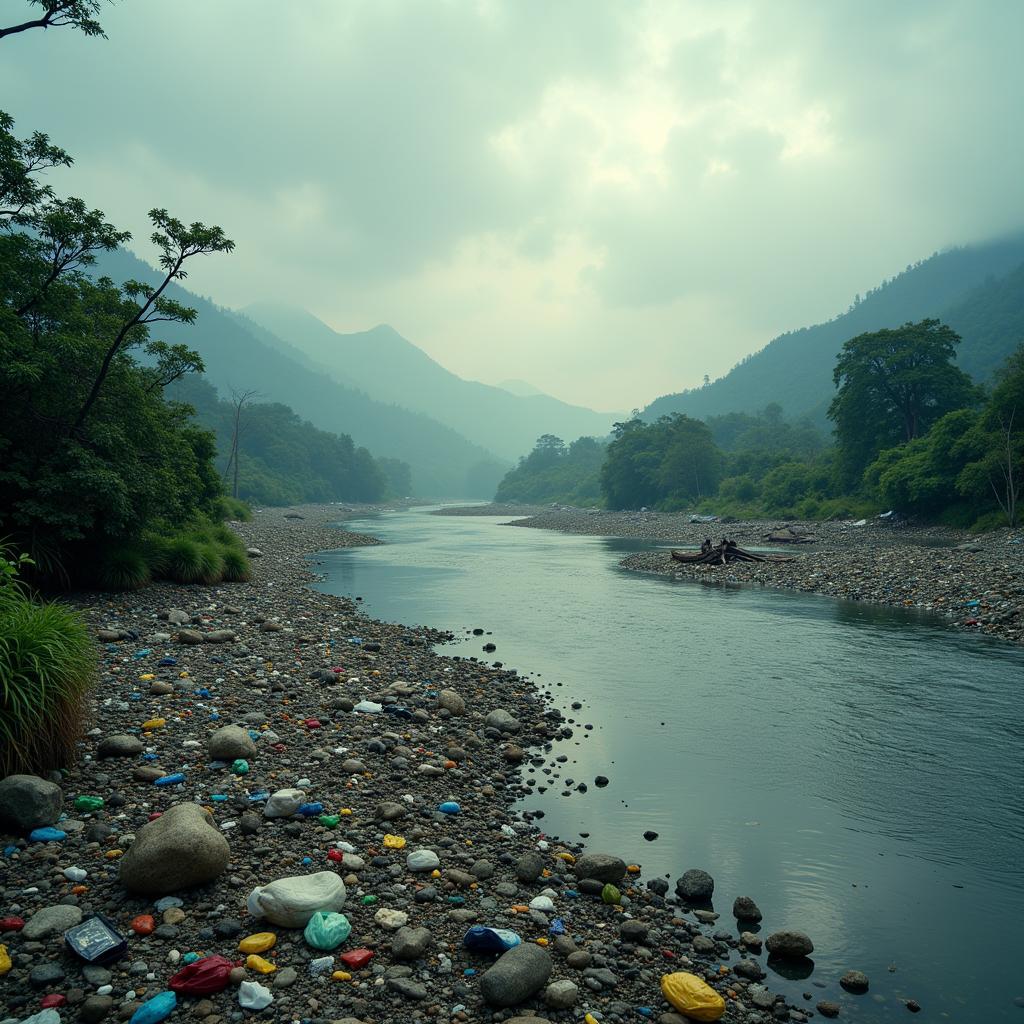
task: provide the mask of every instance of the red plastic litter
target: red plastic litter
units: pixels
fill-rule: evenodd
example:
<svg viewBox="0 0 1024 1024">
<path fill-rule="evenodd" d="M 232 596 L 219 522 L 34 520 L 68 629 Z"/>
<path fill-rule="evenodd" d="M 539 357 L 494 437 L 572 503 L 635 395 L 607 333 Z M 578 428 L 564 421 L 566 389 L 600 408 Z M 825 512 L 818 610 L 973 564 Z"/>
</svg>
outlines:
<svg viewBox="0 0 1024 1024">
<path fill-rule="evenodd" d="M 664 958 L 669 959 L 675 959 L 676 955 L 673 951 L 666 949 L 662 949 L 661 951 Z"/>
<path fill-rule="evenodd" d="M 319 720 L 315 718 L 307 718 L 304 724 L 310 729 L 317 729 L 321 728 L 321 724 Z"/>
<path fill-rule="evenodd" d="M 162 812 L 152 812 L 148 817 L 148 821 L 152 821 L 162 816 Z"/>
<path fill-rule="evenodd" d="M 0 932 L 13 931 L 19 931 L 25 926 L 25 920 L 17 916 L 7 916 L 0 919 Z"/>
<path fill-rule="evenodd" d="M 278 752 L 284 752 L 286 748 L 283 743 L 276 743 L 272 745 L 272 749 Z"/>
<path fill-rule="evenodd" d="M 342 851 L 336 849 L 332 849 L 327 852 L 328 859 L 335 862 L 341 862 L 343 859 L 343 855 Z"/>
<path fill-rule="evenodd" d="M 54 1008 L 64 1006 L 67 1002 L 67 997 L 62 994 L 55 993 L 44 996 L 40 1001 L 41 1008 Z"/>
<path fill-rule="evenodd" d="M 340 958 L 342 963 L 354 970 L 358 970 L 364 967 L 374 957 L 374 951 L 364 948 L 360 948 L 343 953 Z"/>
<path fill-rule="evenodd" d="M 135 917 L 130 923 L 132 931 L 141 936 L 149 935 L 155 930 L 156 926 L 154 918 L 150 915 L 143 914 Z"/>
<path fill-rule="evenodd" d="M 169 980 L 169 988 L 173 991 L 185 994 L 204 995 L 216 993 L 225 989 L 230 981 L 230 974 L 235 964 L 225 958 L 217 955 L 212 955 L 191 963 L 175 974 Z"/>
</svg>

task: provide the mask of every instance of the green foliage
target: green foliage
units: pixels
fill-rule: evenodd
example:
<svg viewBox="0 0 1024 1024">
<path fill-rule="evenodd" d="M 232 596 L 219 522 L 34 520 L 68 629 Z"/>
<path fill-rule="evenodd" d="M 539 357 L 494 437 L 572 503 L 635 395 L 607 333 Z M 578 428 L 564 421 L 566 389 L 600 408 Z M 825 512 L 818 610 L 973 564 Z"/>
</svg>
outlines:
<svg viewBox="0 0 1024 1024">
<path fill-rule="evenodd" d="M 663 417 L 651 425 L 637 419 L 615 425 L 600 479 L 602 492 L 609 508 L 621 509 L 650 506 L 679 507 L 715 493 L 725 462 L 707 425 L 680 414 Z"/>
<path fill-rule="evenodd" d="M 14 556 L 5 548 L 0 548 L 0 777 L 17 772 L 40 773 L 72 763 L 75 743 L 81 732 L 80 724 L 86 695 L 94 680 L 95 650 L 81 617 L 57 603 L 36 604 L 18 578 L 18 569 L 29 561 L 25 555 Z"/>
<path fill-rule="evenodd" d="M 245 552 L 231 548 L 226 548 L 221 550 L 221 557 L 223 565 L 222 578 L 223 582 L 248 582 L 252 579 L 251 567 Z"/>
<path fill-rule="evenodd" d="M 884 450 L 919 437 L 946 413 L 974 404 L 979 394 L 968 376 L 952 364 L 961 338 L 937 320 L 928 320 L 856 336 L 844 344 L 832 376 L 838 391 L 827 412 L 834 423 L 839 448 L 841 469 L 847 484 L 855 485 L 868 465 Z"/>
<path fill-rule="evenodd" d="M 221 489 L 213 463 L 214 438 L 193 423 L 188 408 L 165 399 L 162 388 L 183 374 L 202 367 L 198 355 L 185 347 L 149 339 L 150 323 L 192 323 L 196 311 L 165 296 L 167 285 L 186 276 L 185 263 L 198 254 L 229 251 L 234 246 L 217 227 L 182 223 L 158 208 L 150 212 L 163 275 L 155 286 L 129 280 L 119 287 L 109 278 L 90 279 L 84 273 L 97 256 L 129 239 L 78 199 L 59 199 L 38 177 L 48 167 L 67 166 L 71 159 L 41 134 L 17 140 L 10 117 L 0 114 L 0 527 L 34 556 L 37 576 L 62 583 L 96 563 L 96 551 L 109 553 L 102 562 L 107 579 L 128 584 L 139 577 L 139 560 L 123 553 L 155 522 L 175 528 L 212 509 Z"/>
<path fill-rule="evenodd" d="M 351 437 L 321 431 L 299 417 L 290 407 L 277 403 L 248 402 L 240 412 L 239 498 L 259 505 L 288 505 L 309 502 L 355 501 L 374 502 L 382 500 L 390 489 L 385 467 L 364 448 L 356 447 Z M 235 406 L 219 398 L 215 389 L 204 380 L 193 377 L 176 382 L 171 393 L 178 399 L 189 404 L 201 425 L 215 432 L 219 463 L 226 471 L 234 428 Z M 404 496 L 411 491 L 408 466 L 398 460 L 387 460 L 387 469 L 398 486 L 406 489 L 393 492 Z M 226 480 L 233 481 L 233 467 Z"/>
<path fill-rule="evenodd" d="M 33 15 L 18 23 L 0 29 L 0 38 L 37 28 L 47 29 L 64 26 L 73 26 L 87 36 L 100 36 L 105 38 L 105 34 L 97 18 L 101 5 L 100 0 L 27 0 L 30 9 L 24 13 Z M 41 12 L 36 14 L 33 8 L 40 8 Z"/>
<path fill-rule="evenodd" d="M 391 498 L 403 498 L 412 495 L 412 479 L 410 467 L 407 463 L 395 458 L 378 457 L 376 461 L 378 469 L 383 474 L 386 486 L 385 496 Z"/>
<path fill-rule="evenodd" d="M 116 545 L 101 554 L 95 574 L 95 580 L 101 589 L 115 591 L 137 590 L 148 584 L 152 578 L 150 566 L 145 551 L 140 545 L 127 543 L 122 545 Z"/>
<path fill-rule="evenodd" d="M 227 495 L 221 495 L 214 504 L 214 511 L 217 517 L 223 520 L 228 520 L 240 522 L 247 522 L 252 520 L 252 510 L 246 502 Z"/>
<path fill-rule="evenodd" d="M 580 506 L 596 504 L 600 499 L 600 472 L 606 449 L 600 441 L 590 437 L 581 437 L 567 447 L 561 439 L 551 435 L 543 435 L 529 454 L 519 460 L 519 464 L 505 475 L 498 486 L 495 496 L 495 501 L 537 504 L 556 502 Z"/>
</svg>

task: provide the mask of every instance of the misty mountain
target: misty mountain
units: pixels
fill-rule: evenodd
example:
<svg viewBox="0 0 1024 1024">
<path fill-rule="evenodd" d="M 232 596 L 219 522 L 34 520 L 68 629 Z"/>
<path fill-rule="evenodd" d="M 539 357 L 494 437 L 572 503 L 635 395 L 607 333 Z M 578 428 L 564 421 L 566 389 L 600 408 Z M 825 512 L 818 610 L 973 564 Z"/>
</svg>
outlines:
<svg viewBox="0 0 1024 1024">
<path fill-rule="evenodd" d="M 335 379 L 360 388 L 379 401 L 395 403 L 429 416 L 505 458 L 514 459 L 531 449 L 539 436 L 547 433 L 571 440 L 584 435 L 605 436 L 616 417 L 566 403 L 545 394 L 515 395 L 502 388 L 465 380 L 441 366 L 390 326 L 380 325 L 364 332 L 338 333 L 306 311 L 278 304 L 260 303 L 246 307 L 243 313 L 326 369 Z"/>
<path fill-rule="evenodd" d="M 398 458 L 411 466 L 414 492 L 421 496 L 490 496 L 508 466 L 488 450 L 424 414 L 372 398 L 352 383 L 342 382 L 318 369 L 300 352 L 251 323 L 174 284 L 165 294 L 199 310 L 195 325 L 159 324 L 152 332 L 153 338 L 184 343 L 201 353 L 209 382 L 227 397 L 234 390 L 256 389 L 260 400 L 282 403 L 323 431 L 350 435 L 356 444 L 368 448 L 374 456 Z M 157 272 L 132 254 L 120 249 L 103 255 L 94 271 L 120 281 L 132 278 L 149 282 L 157 279 Z"/>
<path fill-rule="evenodd" d="M 868 293 L 843 314 L 827 322 L 783 334 L 707 386 L 657 398 L 641 414 L 646 421 L 678 411 L 698 418 L 736 412 L 752 412 L 771 402 L 780 403 L 789 419 L 808 415 L 824 426 L 825 413 L 834 393 L 832 374 L 838 352 L 845 341 L 859 334 L 926 318 L 938 318 L 952 326 L 964 339 L 957 356 L 960 366 L 979 381 L 986 380 L 1024 337 L 1024 235 L 982 245 L 961 248 L 937 254 L 912 267 Z"/>
<path fill-rule="evenodd" d="M 527 381 L 518 379 L 507 379 L 499 382 L 496 386 L 514 395 L 522 397 L 535 396 L 545 394 L 541 390 L 535 387 Z"/>
</svg>

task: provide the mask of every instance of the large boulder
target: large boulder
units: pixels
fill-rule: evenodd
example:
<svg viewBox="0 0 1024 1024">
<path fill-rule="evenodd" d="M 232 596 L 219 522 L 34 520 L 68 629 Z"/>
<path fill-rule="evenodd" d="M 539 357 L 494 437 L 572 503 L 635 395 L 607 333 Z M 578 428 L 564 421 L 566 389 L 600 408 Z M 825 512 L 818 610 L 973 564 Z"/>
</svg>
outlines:
<svg viewBox="0 0 1024 1024">
<path fill-rule="evenodd" d="M 575 863 L 575 873 L 578 879 L 595 879 L 604 883 L 616 884 L 626 875 L 626 864 L 620 857 L 603 853 L 588 853 L 579 857 Z"/>
<path fill-rule="evenodd" d="M 439 692 L 437 700 L 439 707 L 446 710 L 453 715 L 462 715 L 465 711 L 465 702 L 461 695 L 455 691 L 450 689 L 444 689 Z"/>
<path fill-rule="evenodd" d="M 261 917 L 279 927 L 296 928 L 304 927 L 316 911 L 339 912 L 346 901 L 346 888 L 340 876 L 330 871 L 321 871 L 310 875 L 290 876 L 275 880 L 266 886 L 254 888 L 248 897 L 247 908 L 254 917 Z"/>
<path fill-rule="evenodd" d="M 490 1006 L 503 1007 L 515 1006 L 528 999 L 545 986 L 552 972 L 553 966 L 551 958 L 545 949 L 532 943 L 524 943 L 505 952 L 490 969 L 485 972 L 480 981 L 480 989 L 484 999 Z"/>
<path fill-rule="evenodd" d="M 33 775 L 11 775 L 0 781 L 0 826 L 8 828 L 19 834 L 27 834 L 34 829 L 55 824 L 60 816 L 63 803 L 63 795 L 60 787 L 53 783 Z"/>
<path fill-rule="evenodd" d="M 794 959 L 808 956 L 813 952 L 814 948 L 812 941 L 805 933 L 794 930 L 782 930 L 770 934 L 764 944 L 770 954 L 777 957 Z"/>
<path fill-rule="evenodd" d="M 212 758 L 228 761 L 233 761 L 237 759 L 254 759 L 257 754 L 257 749 L 247 730 L 236 725 L 228 725 L 217 730 L 210 735 L 208 742 L 209 753 Z"/>
<path fill-rule="evenodd" d="M 485 727 L 495 729 L 503 733 L 516 733 L 520 731 L 521 727 L 521 723 L 510 713 L 503 709 L 497 709 L 492 711 L 485 717 L 484 722 Z"/>
<path fill-rule="evenodd" d="M 714 880 L 709 873 L 701 869 L 688 869 L 676 882 L 676 894 L 684 900 L 691 903 L 705 902 L 711 900 L 714 890 Z"/>
<path fill-rule="evenodd" d="M 209 812 L 196 803 L 183 803 L 172 806 L 160 816 L 142 827 L 132 845 L 120 861 L 119 877 L 122 884 L 131 892 L 144 895 L 161 896 L 208 883 L 218 877 L 227 867 L 230 855 L 228 842 L 215 825 Z"/>
</svg>

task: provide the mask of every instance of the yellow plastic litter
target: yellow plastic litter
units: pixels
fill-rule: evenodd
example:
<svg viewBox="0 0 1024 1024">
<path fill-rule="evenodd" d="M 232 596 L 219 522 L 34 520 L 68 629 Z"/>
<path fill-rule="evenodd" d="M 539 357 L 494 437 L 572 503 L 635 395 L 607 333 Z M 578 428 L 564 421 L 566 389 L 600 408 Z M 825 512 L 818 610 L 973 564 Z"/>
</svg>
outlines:
<svg viewBox="0 0 1024 1024">
<path fill-rule="evenodd" d="M 540 937 L 534 940 L 536 944 L 542 946 L 546 946 L 549 944 L 549 940 L 545 937 Z"/>
<path fill-rule="evenodd" d="M 277 970 L 276 965 L 255 954 L 250 954 L 246 960 L 246 967 L 261 974 L 268 974 Z"/>
<path fill-rule="evenodd" d="M 435 879 L 440 878 L 441 874 L 438 869 L 434 869 L 431 873 L 431 877 Z"/>
<path fill-rule="evenodd" d="M 556 856 L 560 859 L 564 861 L 569 864 L 575 864 L 576 858 L 571 853 L 563 851 L 564 852 L 559 852 Z"/>
<path fill-rule="evenodd" d="M 105 859 L 111 860 L 116 859 L 123 855 L 124 851 L 120 849 L 112 849 L 105 852 Z"/>
<path fill-rule="evenodd" d="M 352 814 L 352 810 L 348 808 L 341 808 L 338 813 L 343 816 L 349 816 Z"/>
<path fill-rule="evenodd" d="M 152 673 L 146 673 L 139 677 L 140 681 L 152 681 L 156 676 Z"/>
<path fill-rule="evenodd" d="M 144 730 L 149 730 L 163 728 L 166 724 L 166 720 L 163 718 L 154 718 L 143 723 L 141 728 Z"/>
<path fill-rule="evenodd" d="M 5 945 L 0 945 L 0 976 L 6 975 L 12 969 L 12 962 Z"/>
<path fill-rule="evenodd" d="M 275 933 L 267 932 L 255 933 L 240 940 L 238 947 L 239 951 L 249 954 L 256 954 L 264 952 L 274 947 L 277 937 Z"/>
<path fill-rule="evenodd" d="M 584 1024 L 599 1024 L 596 1018 L 591 1014 L 587 1013 L 584 1018 Z"/>
<path fill-rule="evenodd" d="M 346 981 L 351 980 L 352 975 L 346 971 L 338 970 L 332 973 L 332 979 L 339 981 Z"/>
<path fill-rule="evenodd" d="M 399 850 L 405 847 L 406 843 L 405 838 L 391 834 L 385 834 L 383 841 L 384 848 Z"/>
<path fill-rule="evenodd" d="M 686 972 L 675 972 L 661 977 L 661 991 L 668 1002 L 678 1011 L 693 1020 L 704 1022 L 711 1022 L 719 1020 L 725 1012 L 725 999 L 698 976 Z"/>
<path fill-rule="evenodd" d="M 638 874 L 641 870 L 640 866 L 635 864 L 631 864 L 627 866 L 627 872 L 631 874 Z"/>
</svg>

